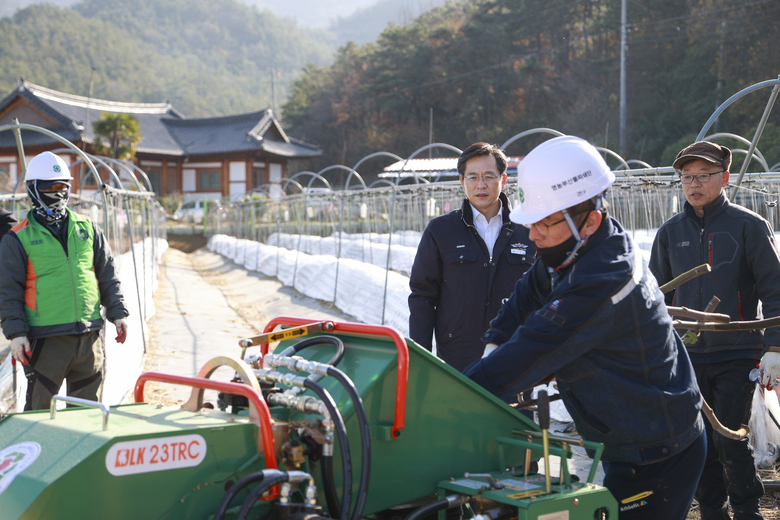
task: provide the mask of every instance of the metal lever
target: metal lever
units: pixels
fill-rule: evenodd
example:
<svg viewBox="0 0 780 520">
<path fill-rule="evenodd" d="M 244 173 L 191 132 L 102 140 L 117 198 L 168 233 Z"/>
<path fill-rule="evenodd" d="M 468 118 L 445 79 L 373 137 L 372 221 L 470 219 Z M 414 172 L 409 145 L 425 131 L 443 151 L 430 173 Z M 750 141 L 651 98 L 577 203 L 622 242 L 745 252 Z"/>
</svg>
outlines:
<svg viewBox="0 0 780 520">
<path fill-rule="evenodd" d="M 109 407 L 102 403 L 85 399 L 67 396 L 55 395 L 51 397 L 50 408 L 50 419 L 53 420 L 56 418 L 56 401 L 62 401 L 67 403 L 76 404 L 87 407 L 92 407 L 101 409 L 103 416 L 103 431 L 106 431 L 108 426 Z"/>
<path fill-rule="evenodd" d="M 550 423 L 549 396 L 545 390 L 540 390 L 537 395 L 538 405 L 538 414 L 540 427 L 542 431 L 543 451 L 545 471 L 545 478 L 546 492 L 551 493 L 551 481 L 549 455 L 549 444 L 548 431 Z"/>
</svg>

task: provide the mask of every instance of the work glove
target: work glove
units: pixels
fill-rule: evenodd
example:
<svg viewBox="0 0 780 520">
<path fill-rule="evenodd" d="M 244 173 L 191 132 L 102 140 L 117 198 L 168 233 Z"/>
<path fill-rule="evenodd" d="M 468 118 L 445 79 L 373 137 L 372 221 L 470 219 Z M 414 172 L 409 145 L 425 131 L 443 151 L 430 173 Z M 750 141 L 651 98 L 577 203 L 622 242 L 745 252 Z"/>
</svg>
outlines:
<svg viewBox="0 0 780 520">
<path fill-rule="evenodd" d="M 115 339 L 117 343 L 123 344 L 127 338 L 127 332 L 128 326 L 126 320 L 122 318 L 113 321 L 116 328 L 117 335 Z"/>
<path fill-rule="evenodd" d="M 11 339 L 10 347 L 12 355 L 16 360 L 24 365 L 28 364 L 26 357 L 31 356 L 31 348 L 29 340 L 26 336 L 19 336 Z"/>
<path fill-rule="evenodd" d="M 780 377 L 780 352 L 766 352 L 763 356 L 760 363 L 759 369 L 761 376 L 761 384 L 769 390 L 778 387 L 778 377 Z"/>
<path fill-rule="evenodd" d="M 484 354 L 483 352 L 482 358 L 486 358 L 487 357 L 494 351 L 498 348 L 498 345 L 494 343 L 489 343 L 485 345 Z"/>
</svg>

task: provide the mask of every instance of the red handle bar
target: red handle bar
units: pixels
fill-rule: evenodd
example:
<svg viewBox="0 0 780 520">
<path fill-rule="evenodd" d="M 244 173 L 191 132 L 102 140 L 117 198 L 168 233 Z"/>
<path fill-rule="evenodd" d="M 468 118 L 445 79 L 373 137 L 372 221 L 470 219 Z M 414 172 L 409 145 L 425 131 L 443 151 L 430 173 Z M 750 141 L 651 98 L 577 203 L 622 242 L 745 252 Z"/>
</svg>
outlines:
<svg viewBox="0 0 780 520">
<path fill-rule="evenodd" d="M 261 394 L 249 386 L 244 384 L 183 376 L 156 372 L 145 372 L 139 377 L 136 383 L 134 392 L 135 402 L 144 402 L 144 389 L 146 381 L 154 381 L 185 385 L 197 388 L 213 390 L 246 396 L 257 412 L 261 434 L 258 440 L 258 454 L 263 450 L 265 455 L 266 469 L 278 469 L 270 412 L 268 407 Z"/>
</svg>

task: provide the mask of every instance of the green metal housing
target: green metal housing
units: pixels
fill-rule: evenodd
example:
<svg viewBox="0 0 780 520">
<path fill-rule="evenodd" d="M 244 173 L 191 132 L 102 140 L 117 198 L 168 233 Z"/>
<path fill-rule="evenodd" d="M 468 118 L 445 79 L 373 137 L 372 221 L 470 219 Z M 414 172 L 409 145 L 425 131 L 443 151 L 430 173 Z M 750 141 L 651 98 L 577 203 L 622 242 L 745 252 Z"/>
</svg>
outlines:
<svg viewBox="0 0 780 520">
<path fill-rule="evenodd" d="M 147 404 L 112 406 L 107 430 L 103 432 L 101 410 L 78 408 L 59 411 L 55 419 L 50 419 L 49 412 L 28 412 L 11 415 L 0 421 L 0 449 L 20 443 L 35 442 L 41 446 L 40 455 L 29 467 L 15 477 L 8 488 L 0 494 L 0 510 L 4 519 L 112 518 L 117 519 L 168 518 L 172 519 L 209 518 L 225 491 L 225 481 L 237 479 L 237 470 L 256 471 L 265 468 L 264 461 L 258 457 L 257 427 L 247 418 L 210 410 L 195 413 L 161 408 Z M 110 447 L 118 443 L 152 439 L 172 439 L 188 434 L 198 434 L 207 442 L 206 458 L 197 466 L 117 476 L 109 474 L 107 457 Z M 153 454 L 148 451 L 142 455 L 148 463 Z M 118 455 L 125 463 L 128 457 L 122 453 Z"/>
<path fill-rule="evenodd" d="M 102 431 L 100 410 L 79 408 L 62 411 L 52 420 L 47 412 L 27 412 L 0 419 L 0 449 L 31 442 L 40 444 L 40 453 L 33 463 L 13 478 L 4 490 L 0 470 L 0 510 L 4 519 L 103 518 L 210 519 L 229 485 L 243 476 L 265 468 L 265 458 L 259 454 L 259 429 L 247 416 L 214 410 L 188 411 L 140 404 L 111 407 L 107 431 Z M 338 367 L 355 383 L 368 415 L 372 437 L 370 485 L 363 515 L 367 516 L 443 492 L 442 481 L 462 478 L 465 473 L 516 472 L 524 465 L 527 445 L 517 431 L 540 431 L 536 424 L 416 344 L 408 340 L 409 365 L 404 424 L 397 439 L 391 435 L 397 399 L 398 350 L 391 339 L 371 335 L 334 332 L 346 344 L 346 352 Z M 160 446 L 173 437 L 180 449 L 194 438 L 203 438 L 206 453 L 192 466 L 150 470 L 149 451 L 143 452 L 144 473 L 114 474 L 108 470 L 139 458 L 139 452 L 121 451 L 123 447 Z M 320 383 L 332 394 L 345 421 L 352 455 L 354 504 L 357 496 L 361 460 L 358 418 L 347 393 L 334 379 L 325 377 Z M 613 508 L 614 500 L 604 488 L 592 487 L 578 489 L 559 485 L 551 501 L 587 495 L 589 500 Z M 280 408 L 271 408 L 275 431 L 286 423 L 319 418 Z M 302 358 L 325 362 L 335 353 L 332 345 L 315 345 L 298 352 Z M 318 504 L 325 506 L 320 468 L 307 460 L 299 469 L 314 476 L 319 493 Z M 343 488 L 338 445 L 333 460 L 337 492 Z M 251 486 L 235 498 L 227 518 L 233 518 Z M 538 496 L 524 505 L 526 510 L 542 511 Z M 284 458 L 278 441 L 276 447 L 281 470 Z M 258 511 L 269 509 L 269 502 L 258 504 Z M 279 353 L 289 341 L 276 348 Z M 537 445 L 533 459 L 539 458 Z"/>
</svg>

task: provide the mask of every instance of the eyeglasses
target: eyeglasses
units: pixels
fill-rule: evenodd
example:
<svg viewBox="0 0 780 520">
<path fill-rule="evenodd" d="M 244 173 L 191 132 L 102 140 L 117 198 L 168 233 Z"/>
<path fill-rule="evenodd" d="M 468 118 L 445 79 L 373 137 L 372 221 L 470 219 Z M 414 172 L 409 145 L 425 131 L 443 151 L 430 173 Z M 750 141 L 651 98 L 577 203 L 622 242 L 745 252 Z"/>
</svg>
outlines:
<svg viewBox="0 0 780 520">
<path fill-rule="evenodd" d="M 698 183 L 703 184 L 709 182 L 712 175 L 723 173 L 725 170 L 715 172 L 707 173 L 696 174 L 698 175 L 684 174 L 680 173 L 679 177 L 682 184 L 691 184 L 694 178 L 695 178 Z"/>
<path fill-rule="evenodd" d="M 566 221 L 565 217 L 557 221 L 551 223 L 539 222 L 534 223 L 530 224 L 523 224 L 523 226 L 530 230 L 532 227 L 536 227 L 537 231 L 541 234 L 547 236 L 550 228 L 559 224 Z M 593 210 L 585 210 L 575 213 L 570 213 L 571 218 L 572 217 L 585 213 L 589 213 Z"/>
<path fill-rule="evenodd" d="M 465 181 L 471 184 L 475 184 L 479 182 L 480 179 L 484 181 L 487 184 L 493 183 L 497 181 L 499 177 L 497 174 L 488 173 L 481 176 L 474 174 L 468 174 L 464 176 Z"/>
</svg>

